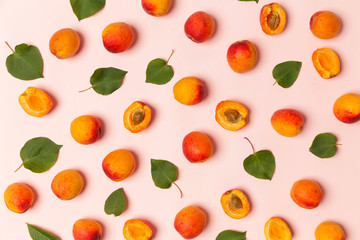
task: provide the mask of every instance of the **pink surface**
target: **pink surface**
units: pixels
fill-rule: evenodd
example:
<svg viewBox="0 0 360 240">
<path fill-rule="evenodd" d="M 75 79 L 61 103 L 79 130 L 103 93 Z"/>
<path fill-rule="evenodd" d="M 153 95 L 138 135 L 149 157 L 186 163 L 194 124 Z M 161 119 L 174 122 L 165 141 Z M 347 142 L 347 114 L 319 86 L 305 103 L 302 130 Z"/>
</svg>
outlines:
<svg viewBox="0 0 360 240">
<path fill-rule="evenodd" d="M 358 64 L 360 54 L 358 18 L 359 2 L 354 0 L 343 2 L 335 0 L 308 0 L 278 1 L 287 12 L 288 22 L 284 32 L 275 36 L 266 36 L 260 28 L 259 15 L 261 7 L 271 1 L 250 2 L 207 0 L 176 0 L 168 15 L 158 18 L 146 14 L 139 1 L 107 1 L 105 8 L 95 15 L 79 22 L 72 11 L 69 1 L 37 1 L 9 0 L 0 2 L 0 24 L 1 34 L 0 55 L 2 60 L 0 105 L 2 110 L 0 148 L 0 193 L 12 182 L 26 182 L 36 190 L 36 200 L 34 206 L 24 214 L 16 214 L 8 210 L 2 200 L 0 204 L 0 219 L 1 239 L 21 240 L 30 239 L 25 223 L 33 224 L 50 231 L 64 239 L 72 239 L 72 225 L 79 218 L 92 218 L 98 220 L 104 226 L 104 239 L 123 239 L 122 230 L 124 222 L 131 218 L 141 218 L 149 221 L 156 231 L 153 239 L 182 239 L 173 226 L 174 217 L 180 209 L 190 204 L 196 204 L 206 211 L 209 221 L 199 240 L 212 240 L 223 230 L 247 231 L 247 239 L 258 240 L 265 239 L 263 231 L 265 222 L 272 216 L 280 216 L 290 225 L 294 240 L 314 239 L 315 226 L 328 219 L 342 224 L 349 240 L 360 240 L 359 224 L 360 196 L 358 189 L 360 164 L 358 159 L 359 143 L 359 123 L 345 124 L 338 121 L 332 113 L 333 102 L 341 95 L 348 92 L 359 93 Z M 43 135 L 62 145 L 57 162 L 48 172 L 36 174 L 24 168 L 15 173 L 14 171 L 21 163 L 19 152 L 26 140 Z M 5 60 L 11 52 L 4 41 L 13 46 L 22 43 L 32 44 L 38 47 L 44 60 L 44 79 L 22 81 L 14 78 L 6 71 Z M 122 182 L 113 182 L 103 173 L 101 162 L 108 153 L 119 148 L 127 148 L 136 154 L 138 166 L 133 175 Z M 239 131 L 231 132 L 221 128 L 215 120 L 215 108 L 218 102 L 229 99 L 240 101 L 250 109 L 249 125 Z M 259 61 L 253 70 L 245 74 L 235 74 L 226 63 L 226 52 L 231 43 L 244 39 L 252 41 L 258 49 Z M 204 164 L 191 164 L 184 157 L 181 147 L 183 136 L 194 130 L 203 131 L 211 137 L 215 146 L 215 155 Z M 111 54 L 102 46 L 101 31 L 111 22 L 125 21 L 135 29 L 136 40 L 130 49 L 120 54 Z M 101 140 L 94 144 L 86 146 L 76 143 L 69 134 L 70 121 L 82 114 L 95 114 L 104 122 L 105 132 Z M 255 179 L 244 171 L 242 162 L 251 152 L 251 147 L 244 137 L 249 137 L 257 150 L 267 149 L 272 151 L 276 159 L 276 170 L 272 181 Z M 78 169 L 86 179 L 84 191 L 72 201 L 61 201 L 51 191 L 50 184 L 56 173 L 69 168 Z M 77 91 L 90 87 L 89 79 L 95 69 L 112 66 L 128 71 L 121 88 L 109 96 L 101 96 L 91 90 L 83 93 Z M 16 98 L 29 86 L 39 87 L 50 93 L 55 102 L 53 110 L 41 119 L 28 116 L 20 107 Z M 48 50 L 48 41 L 54 32 L 65 27 L 73 28 L 81 35 L 82 43 L 81 50 L 75 57 L 65 60 L 56 59 Z M 309 210 L 301 208 L 292 201 L 289 194 L 292 183 L 304 177 L 319 181 L 325 195 L 319 207 Z M 199 10 L 206 11 L 216 19 L 216 33 L 209 41 L 201 44 L 194 43 L 185 36 L 183 26 L 188 16 Z M 282 137 L 271 128 L 270 119 L 273 112 L 284 107 L 294 108 L 303 113 L 306 119 L 302 132 L 294 138 Z M 207 95 L 204 101 L 194 106 L 181 105 L 173 98 L 172 87 L 180 79 L 187 76 L 197 76 L 207 84 Z M 320 10 L 332 10 L 342 18 L 343 28 L 339 36 L 329 40 L 321 40 L 314 37 L 309 30 L 310 15 Z M 157 188 L 151 179 L 150 158 L 170 160 L 179 168 L 178 184 L 185 193 L 181 199 L 178 191 L 174 186 L 167 190 Z M 146 102 L 152 107 L 154 115 L 149 127 L 143 132 L 134 134 L 125 129 L 122 120 L 124 110 L 135 100 Z M 319 47 L 330 47 L 339 54 L 342 66 L 341 73 L 331 80 L 323 80 L 315 70 L 311 61 L 312 52 Z M 221 208 L 220 196 L 231 188 L 243 189 L 252 204 L 248 217 L 238 220 L 228 217 Z M 175 75 L 167 85 L 159 86 L 145 83 L 145 70 L 149 61 L 155 58 L 167 59 L 172 49 L 176 50 L 169 63 L 174 67 Z M 276 64 L 288 60 L 297 60 L 303 63 L 299 78 L 290 89 L 273 86 L 272 69 Z M 325 131 L 336 135 L 341 145 L 335 157 L 328 159 L 319 159 L 308 151 L 314 136 Z M 107 216 L 103 209 L 105 200 L 110 193 L 120 187 L 124 188 L 129 203 L 126 211 L 119 217 Z"/>
</svg>

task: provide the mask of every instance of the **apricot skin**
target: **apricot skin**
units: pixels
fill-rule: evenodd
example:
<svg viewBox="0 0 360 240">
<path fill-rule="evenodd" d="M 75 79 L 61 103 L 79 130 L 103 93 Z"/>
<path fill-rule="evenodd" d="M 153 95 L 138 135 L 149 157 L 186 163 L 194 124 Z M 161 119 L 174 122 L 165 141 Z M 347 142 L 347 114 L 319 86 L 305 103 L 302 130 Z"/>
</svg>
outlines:
<svg viewBox="0 0 360 240">
<path fill-rule="evenodd" d="M 51 53 L 59 59 L 64 59 L 69 58 L 75 55 L 78 50 L 80 46 L 80 38 L 76 31 L 72 29 L 68 28 L 64 28 L 59 30 L 52 35 L 49 42 L 49 46 Z"/>
<path fill-rule="evenodd" d="M 172 0 L 141 0 L 142 6 L 146 13 L 147 13 L 150 15 L 158 17 L 166 15 L 170 9 L 171 8 Z"/>
<path fill-rule="evenodd" d="M 260 19 L 260 24 L 263 31 L 265 33 L 268 35 L 275 35 L 281 33 L 284 29 L 286 25 L 286 13 L 282 7 L 279 4 L 275 3 L 271 3 L 271 4 L 264 5 L 262 9 L 261 8 Z M 276 17 L 277 21 L 275 25 L 273 19 Z"/>
<path fill-rule="evenodd" d="M 89 115 L 83 115 L 74 119 L 71 123 L 70 129 L 71 135 L 74 139 L 78 143 L 86 145 L 94 143 L 100 138 L 101 134 L 101 123 L 99 119 L 93 116 Z"/>
<path fill-rule="evenodd" d="M 294 202 L 301 207 L 307 209 L 312 209 L 317 207 L 320 203 L 322 199 L 322 191 L 320 185 L 316 182 L 312 180 L 304 179 L 295 182 L 292 187 L 290 193 L 290 195 Z"/>
<path fill-rule="evenodd" d="M 74 240 L 100 240 L 102 236 L 102 228 L 100 224 L 96 221 L 91 219 L 78 219 L 73 225 L 72 233 L 73 233 Z"/>
<path fill-rule="evenodd" d="M 272 217 L 265 223 L 264 230 L 266 240 L 291 240 L 292 238 L 292 234 L 287 224 L 282 218 L 276 217 Z"/>
<path fill-rule="evenodd" d="M 227 61 L 232 70 L 236 72 L 237 73 L 244 73 L 249 71 L 253 69 L 255 66 L 257 62 L 257 52 L 256 48 L 253 43 L 247 40 L 242 40 L 244 41 L 237 41 L 230 45 L 227 52 Z"/>
<path fill-rule="evenodd" d="M 354 123 L 360 120 L 360 95 L 358 94 L 352 93 L 348 93 L 339 97 L 335 102 L 333 106 L 333 112 L 336 118 L 340 121 L 344 123 Z"/>
<path fill-rule="evenodd" d="M 207 13 L 202 11 L 198 11 L 189 16 L 185 23 L 184 28 L 185 33 L 187 37 L 196 43 L 201 43 L 206 41 L 211 38 L 214 32 L 215 26 L 215 22 L 213 18 Z"/>
<path fill-rule="evenodd" d="M 220 201 L 221 205 L 225 213 L 230 217 L 236 219 L 240 219 L 246 217 L 250 211 L 250 204 L 247 197 L 241 190 L 237 189 L 227 191 L 221 196 Z M 238 197 L 241 202 L 241 208 L 239 209 L 233 209 L 229 204 L 229 200 L 232 194 L 233 194 L 237 197 Z"/>
<path fill-rule="evenodd" d="M 304 118 L 301 113 L 295 110 L 291 109 L 280 109 L 273 113 L 273 114 L 270 121 L 272 126 L 280 135 L 288 137 L 292 137 L 297 135 L 299 134 L 304 123 Z"/>
<path fill-rule="evenodd" d="M 7 187 L 4 193 L 4 198 L 5 204 L 10 211 L 17 213 L 23 213 L 25 212 L 33 205 L 34 201 L 34 194 L 32 189 L 27 185 L 23 183 L 13 183 Z"/>
<path fill-rule="evenodd" d="M 185 77 L 180 80 L 174 85 L 173 90 L 174 97 L 178 102 L 183 104 L 186 105 L 194 105 L 199 103 L 203 100 L 204 96 L 204 86 L 203 82 L 199 79 L 195 77 Z"/>
<path fill-rule="evenodd" d="M 126 240 L 150 240 L 152 236 L 152 230 L 150 226 L 146 221 L 139 219 L 130 219 L 125 222 L 123 229 L 123 234 Z"/>
<path fill-rule="evenodd" d="M 107 155 L 104 159 L 102 163 L 102 166 L 103 170 L 107 177 L 114 181 L 120 181 L 125 179 L 130 176 L 133 172 L 135 168 L 136 165 L 135 160 L 133 155 L 130 151 L 123 149 L 119 149 L 114 151 L 113 151 Z"/>
<path fill-rule="evenodd" d="M 102 38 L 104 47 L 110 52 L 113 53 L 118 53 L 123 52 L 128 49 L 132 45 L 134 38 L 134 33 L 131 26 L 126 23 L 122 22 L 115 22 L 117 23 L 112 23 L 106 26 L 103 31 L 102 34 Z"/>
<path fill-rule="evenodd" d="M 187 239 L 191 239 L 197 237 L 202 232 L 205 227 L 207 223 L 207 217 L 204 211 L 197 206 L 191 205 L 186 207 L 179 211 L 175 217 L 174 224 L 174 226 L 176 230 L 183 238 Z"/>
<path fill-rule="evenodd" d="M 320 223 L 317 227 L 315 231 L 315 239 L 318 240 L 345 240 L 345 234 L 342 228 L 339 224 L 333 222 L 327 221 Z"/>
<path fill-rule="evenodd" d="M 42 90 L 34 87 L 28 87 L 19 97 L 19 102 L 24 111 L 31 116 L 37 117 L 41 117 L 45 115 L 52 109 L 53 103 L 49 95 Z"/>
<path fill-rule="evenodd" d="M 340 33 L 342 25 L 340 18 L 334 13 L 329 11 L 319 11 L 315 13 L 311 16 L 310 23 L 310 29 L 314 36 L 315 36 L 321 39 L 328 39 L 332 38 L 336 36 Z"/>
<path fill-rule="evenodd" d="M 206 134 L 196 131 L 193 131 L 186 135 L 183 140 L 182 146 L 183 152 L 186 158 L 192 163 L 200 163 L 205 161 L 212 156 L 213 152 L 213 147 L 211 142 L 209 138 Z"/>
<path fill-rule="evenodd" d="M 245 106 L 240 103 L 233 101 L 229 100 L 225 100 L 218 103 L 215 111 L 215 119 L 219 124 L 222 127 L 227 130 L 234 131 L 240 130 L 241 128 L 245 127 L 248 121 L 248 110 Z M 237 116 L 236 114 L 235 116 L 238 117 L 238 120 L 235 120 L 234 115 L 234 113 L 240 114 Z M 231 114 L 228 113 L 230 112 Z"/>
<path fill-rule="evenodd" d="M 64 200 L 69 200 L 74 198 L 79 195 L 83 188 L 84 184 L 83 178 L 81 174 L 77 171 L 72 169 L 68 169 L 60 172 L 54 177 L 51 184 L 51 188 L 53 192 L 59 199 Z"/>
<path fill-rule="evenodd" d="M 338 75 L 340 71 L 340 61 L 338 56 L 332 49 L 326 48 L 321 48 L 316 50 L 315 50 L 312 55 L 312 61 L 314 66 L 316 70 L 322 78 L 327 79 L 334 77 Z"/>
</svg>

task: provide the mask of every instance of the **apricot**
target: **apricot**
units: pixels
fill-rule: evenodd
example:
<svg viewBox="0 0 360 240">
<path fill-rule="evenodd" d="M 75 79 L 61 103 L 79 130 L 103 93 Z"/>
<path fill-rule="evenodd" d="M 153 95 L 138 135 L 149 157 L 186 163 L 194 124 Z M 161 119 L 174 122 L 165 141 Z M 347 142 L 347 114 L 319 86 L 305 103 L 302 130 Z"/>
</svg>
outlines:
<svg viewBox="0 0 360 240">
<path fill-rule="evenodd" d="M 360 95 L 358 94 L 352 93 L 348 93 L 339 97 L 335 102 L 333 106 L 333 112 L 336 118 L 340 121 L 344 123 L 354 123 L 360 120 Z"/>
<path fill-rule="evenodd" d="M 184 28 L 185 33 L 187 37 L 191 40 L 196 43 L 201 43 L 206 41 L 211 38 L 214 32 L 215 28 L 215 22 L 212 16 L 207 13 L 202 11 L 198 11 L 189 16 L 185 23 Z"/>
<path fill-rule="evenodd" d="M 126 129 L 133 133 L 137 133 L 142 131 L 147 128 L 150 122 L 151 118 L 151 108 L 147 105 L 144 103 L 139 101 L 135 101 L 125 110 L 123 118 L 124 125 Z"/>
<path fill-rule="evenodd" d="M 9 185 L 6 189 L 4 193 L 4 198 L 5 204 L 10 211 L 17 213 L 23 213 L 25 212 L 33 205 L 34 201 L 34 193 L 32 189 L 26 184 L 22 183 L 14 183 Z"/>
<path fill-rule="evenodd" d="M 282 218 L 276 217 L 272 217 L 265 223 L 264 230 L 265 236 L 267 240 L 291 240 L 292 238 L 292 234 L 287 224 Z"/>
<path fill-rule="evenodd" d="M 72 233 L 73 233 L 74 240 L 100 240 L 102 237 L 102 228 L 100 224 L 100 223 L 95 220 L 91 219 L 78 219 L 73 225 Z"/>
<path fill-rule="evenodd" d="M 213 148 L 212 143 L 207 135 L 201 132 L 195 131 L 193 131 L 186 135 L 183 140 L 182 144 L 183 154 L 185 155 L 186 159 L 190 161 L 192 163 L 199 163 L 204 162 L 213 155 Z"/>
<path fill-rule="evenodd" d="M 215 117 L 216 121 L 220 124 L 220 126 L 227 130 L 236 131 L 242 128 L 247 124 L 248 120 L 248 109 L 243 105 L 241 103 L 229 100 L 225 100 L 218 103 L 215 112 Z"/>
<path fill-rule="evenodd" d="M 101 134 L 101 129 L 102 129 L 100 120 L 97 117 L 89 115 L 83 115 L 74 119 L 71 123 L 70 129 L 71 135 L 77 143 L 88 145 L 86 144 L 91 144 L 95 142 L 100 138 Z"/>
<path fill-rule="evenodd" d="M 290 192 L 290 195 L 294 202 L 298 205 L 303 208 L 310 209 L 316 208 L 320 203 L 322 199 L 322 190 L 320 186 L 316 181 L 306 179 L 303 179 L 296 181 L 293 185 Z"/>
<path fill-rule="evenodd" d="M 230 217 L 235 219 L 239 219 L 243 218 L 247 216 L 250 210 L 250 205 L 247 197 L 241 190 L 237 189 L 233 189 L 233 190 L 226 191 L 221 197 L 220 199 L 221 205 L 225 213 Z"/>
<path fill-rule="evenodd" d="M 175 217 L 174 224 L 174 226 L 176 230 L 183 238 L 187 239 L 191 239 L 197 237 L 202 232 L 205 227 L 207 223 L 207 218 L 206 214 L 202 209 L 197 206 L 193 205 L 192 205 L 185 207 L 179 211 Z"/>
<path fill-rule="evenodd" d="M 104 47 L 110 52 L 113 53 L 119 53 L 124 51 L 128 49 L 132 45 L 134 38 L 134 33 L 132 27 L 126 23 L 122 22 L 117 22 L 109 24 L 105 27 L 102 33 L 102 38 Z"/>
<path fill-rule="evenodd" d="M 80 46 L 80 38 L 77 32 L 74 30 L 70 28 L 63 28 L 65 29 L 61 29 L 54 33 L 50 39 L 49 44 L 50 52 L 59 59 L 64 59 L 69 58 L 75 55 L 77 52 Z"/>
<path fill-rule="evenodd" d="M 281 33 L 284 29 L 286 25 L 286 13 L 282 7 L 282 6 L 276 3 L 272 3 L 270 4 L 264 5 L 261 10 L 260 17 L 260 24 L 262 29 L 265 34 L 271 35 L 275 35 Z"/>
<path fill-rule="evenodd" d="M 338 56 L 332 49 L 326 48 L 322 48 L 315 50 L 312 55 L 312 61 L 315 68 L 322 78 L 326 79 L 334 77 L 339 74 L 340 70 L 340 61 Z"/>
<path fill-rule="evenodd" d="M 314 36 L 321 39 L 328 39 L 332 38 L 336 36 L 340 33 L 342 25 L 341 20 L 336 14 L 330 11 L 319 11 L 315 13 L 311 16 L 310 23 L 310 29 Z"/>
<path fill-rule="evenodd" d="M 130 219 L 125 222 L 123 229 L 123 234 L 126 240 L 147 240 L 151 239 L 152 235 L 152 229 L 149 224 L 145 221 L 140 219 Z"/>
<path fill-rule="evenodd" d="M 60 172 L 54 177 L 51 183 L 51 188 L 53 192 L 59 199 L 64 200 L 69 200 L 74 198 L 80 194 L 82 190 L 84 185 L 84 181 L 82 175 L 77 171 L 72 169 L 68 169 Z"/>
<path fill-rule="evenodd" d="M 199 79 L 195 77 L 185 77 L 180 80 L 174 85 L 173 90 L 174 97 L 178 102 L 183 104 L 186 105 L 194 105 L 199 103 L 203 100 L 204 96 L 204 86 L 203 82 Z"/>
<path fill-rule="evenodd" d="M 146 13 L 147 13 L 150 15 L 158 17 L 166 15 L 170 9 L 172 4 L 172 0 L 141 0 L 142 6 Z"/>
<path fill-rule="evenodd" d="M 317 227 L 315 231 L 315 239 L 318 240 L 345 240 L 345 234 L 342 228 L 339 224 L 333 222 L 327 221 L 320 223 Z"/>
<path fill-rule="evenodd" d="M 271 124 L 274 130 L 280 134 L 280 135 L 288 137 L 292 137 L 297 135 L 299 134 L 304 123 L 304 119 L 303 115 L 299 112 L 293 109 L 281 109 L 274 112 L 271 118 Z"/>
<path fill-rule="evenodd" d="M 103 160 L 102 165 L 103 170 L 107 177 L 114 181 L 120 181 L 125 179 L 130 176 L 133 172 L 136 166 L 135 158 L 131 152 L 125 149 L 119 149 L 109 153 Z"/>
<path fill-rule="evenodd" d="M 52 108 L 53 104 L 52 100 L 48 94 L 42 90 L 34 87 L 28 87 L 19 97 L 19 102 L 24 111 L 31 116 L 37 117 L 41 117 L 47 114 Z"/>
<path fill-rule="evenodd" d="M 249 71 L 253 69 L 255 66 L 257 62 L 257 51 L 255 45 L 251 42 L 247 40 L 242 40 L 244 41 L 237 41 L 230 45 L 227 52 L 227 61 L 232 70 L 236 72 L 237 73 L 244 73 Z"/>
</svg>

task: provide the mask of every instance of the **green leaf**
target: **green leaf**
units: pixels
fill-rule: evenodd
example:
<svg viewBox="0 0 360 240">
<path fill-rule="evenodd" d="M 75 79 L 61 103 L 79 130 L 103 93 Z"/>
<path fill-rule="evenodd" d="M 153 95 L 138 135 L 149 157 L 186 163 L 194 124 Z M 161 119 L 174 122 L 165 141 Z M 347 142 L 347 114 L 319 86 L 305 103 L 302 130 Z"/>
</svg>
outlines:
<svg viewBox="0 0 360 240">
<path fill-rule="evenodd" d="M 94 71 L 94 72 L 90 79 L 90 83 L 95 91 L 96 92 L 102 95 L 108 95 L 119 89 L 122 84 L 124 76 L 127 74 L 127 71 L 123 71 L 123 70 L 111 67 L 107 68 L 100 68 Z M 86 90 L 82 90 L 84 91 L 88 90 L 87 88 Z"/>
<path fill-rule="evenodd" d="M 257 3 L 260 1 L 258 0 L 237 0 L 240 1 L 255 1 Z"/>
<path fill-rule="evenodd" d="M 52 234 L 37 227 L 33 225 L 29 224 L 26 223 L 28 228 L 29 233 L 32 239 L 35 240 L 59 240 L 61 239 Z"/>
<path fill-rule="evenodd" d="M 302 65 L 302 62 L 294 61 L 288 61 L 276 65 L 274 68 L 272 73 L 274 78 L 280 86 L 284 88 L 288 88 L 292 86 L 297 79 Z"/>
<path fill-rule="evenodd" d="M 162 59 L 158 58 L 151 61 L 150 62 L 147 67 L 146 74 L 146 81 L 147 83 L 151 83 L 161 85 L 168 83 L 172 78 L 174 74 L 173 68 L 169 65 L 168 66 L 168 62 L 172 55 L 174 51 L 173 50 L 168 60 L 166 61 Z"/>
<path fill-rule="evenodd" d="M 315 137 L 309 150 L 312 153 L 320 158 L 328 158 L 332 157 L 336 154 L 337 150 L 337 145 L 336 147 L 337 140 L 336 136 L 330 133 L 321 133 L 323 134 L 319 134 Z"/>
<path fill-rule="evenodd" d="M 114 216 L 118 216 L 122 214 L 124 211 L 126 207 L 126 200 L 123 188 L 120 188 L 111 193 L 105 202 L 104 211 L 109 215 L 113 214 Z"/>
<path fill-rule="evenodd" d="M 14 77 L 23 80 L 33 80 L 39 78 L 43 78 L 43 61 L 40 53 L 37 47 L 30 45 L 24 44 L 20 44 L 15 47 L 15 51 L 10 55 L 6 58 L 6 66 L 9 73 Z"/>
<path fill-rule="evenodd" d="M 20 156 L 23 162 L 24 167 L 36 173 L 41 173 L 46 171 L 52 167 L 55 163 L 57 159 L 59 151 L 62 145 L 58 145 L 49 139 L 45 137 L 39 137 L 28 140 L 22 148 L 20 152 Z"/>
<path fill-rule="evenodd" d="M 91 16 L 102 9 L 105 5 L 105 0 L 70 0 L 71 6 L 74 13 L 78 19 L 79 20 L 81 20 Z"/>
<path fill-rule="evenodd" d="M 246 232 L 241 232 L 230 230 L 225 230 L 218 234 L 218 237 L 217 235 L 216 240 L 245 240 L 246 238 Z"/>
</svg>

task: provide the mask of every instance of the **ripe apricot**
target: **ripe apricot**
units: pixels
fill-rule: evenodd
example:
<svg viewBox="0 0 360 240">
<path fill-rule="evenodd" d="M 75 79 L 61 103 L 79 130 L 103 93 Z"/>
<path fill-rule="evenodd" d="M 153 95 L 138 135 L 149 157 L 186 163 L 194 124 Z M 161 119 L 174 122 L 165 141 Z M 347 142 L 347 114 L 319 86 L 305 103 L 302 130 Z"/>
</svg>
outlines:
<svg viewBox="0 0 360 240">
<path fill-rule="evenodd" d="M 220 201 L 221 205 L 225 213 L 230 217 L 235 219 L 239 219 L 243 218 L 247 216 L 250 210 L 250 205 L 247 197 L 241 190 L 237 189 L 227 191 L 221 196 Z"/>
<path fill-rule="evenodd" d="M 207 218 L 206 214 L 202 209 L 197 206 L 193 205 L 192 205 L 185 207 L 178 212 L 175 217 L 174 224 L 174 226 L 176 230 L 183 238 L 187 239 L 191 239 L 197 237 L 202 232 L 205 227 L 207 223 Z"/>
<path fill-rule="evenodd" d="M 333 222 L 327 221 L 320 223 L 317 227 L 315 231 L 315 239 L 318 240 L 345 240 L 345 234 L 342 228 L 339 224 Z"/>
<path fill-rule="evenodd" d="M 117 22 L 109 24 L 105 27 L 102 33 L 102 38 L 104 47 L 110 52 L 113 53 L 119 53 L 124 51 L 128 49 L 132 45 L 134 38 L 134 33 L 132 27 L 126 23 L 122 22 Z"/>
<path fill-rule="evenodd" d="M 50 97 L 47 93 L 40 89 L 33 87 L 28 87 L 19 97 L 19 102 L 24 111 L 31 116 L 40 117 L 44 116 L 45 115 L 52 109 L 53 103 Z"/>
<path fill-rule="evenodd" d="M 271 35 L 275 35 L 281 33 L 284 29 L 286 25 L 286 13 L 283 8 L 279 4 L 275 3 L 271 3 L 271 4 L 264 5 L 262 9 L 261 8 L 260 19 L 260 24 L 262 29 L 265 34 Z"/>
<path fill-rule="evenodd" d="M 166 15 L 170 9 L 172 4 L 172 0 L 141 0 L 141 2 L 142 6 L 146 13 L 147 13 L 150 15 L 158 17 Z"/>
<path fill-rule="evenodd" d="M 77 171 L 72 169 L 68 169 L 60 172 L 54 177 L 51 183 L 51 188 L 53 192 L 59 199 L 64 200 L 69 200 L 74 198 L 79 195 L 83 188 L 84 184 L 83 178 L 81 174 Z"/>
<path fill-rule="evenodd" d="M 151 108 L 147 105 L 144 103 L 139 101 L 135 101 L 125 110 L 123 118 L 124 125 L 126 129 L 133 133 L 137 133 L 142 131 L 147 128 L 150 122 L 151 118 Z"/>
<path fill-rule="evenodd" d="M 282 218 L 276 217 L 272 217 L 265 223 L 264 230 L 266 240 L 291 240 L 292 238 L 292 234 L 287 224 Z"/>
<path fill-rule="evenodd" d="M 74 240 L 100 240 L 102 237 L 102 228 L 100 224 L 100 223 L 95 220 L 91 219 L 78 219 L 73 225 L 72 233 L 73 233 Z"/>
<path fill-rule="evenodd" d="M 10 211 L 17 213 L 23 213 L 25 212 L 33 205 L 34 201 L 34 193 L 32 189 L 26 184 L 22 183 L 14 183 L 9 185 L 6 189 L 4 193 L 4 198 L 5 204 Z"/>
<path fill-rule="evenodd" d="M 125 222 L 123 229 L 123 234 L 126 240 L 147 240 L 151 239 L 152 235 L 152 230 L 149 224 L 143 220 L 139 219 L 130 219 Z"/>
<path fill-rule="evenodd" d="M 213 152 L 213 147 L 211 142 L 209 138 L 206 134 L 197 131 L 193 131 L 186 135 L 183 140 L 182 147 L 184 155 L 191 163 L 200 163 L 205 161 L 212 156 Z"/>
<path fill-rule="evenodd" d="M 95 142 L 100 138 L 101 134 L 101 123 L 99 119 L 93 116 L 89 115 L 83 115 L 74 119 L 71 123 L 70 130 L 71 134 L 75 141 L 76 141 L 81 144 L 85 144 L 85 145 L 94 143 Z"/>
<path fill-rule="evenodd" d="M 333 106 L 333 112 L 336 118 L 340 121 L 344 123 L 354 123 L 360 120 L 360 95 L 355 93 L 348 93 L 339 97 L 335 102 Z"/>
<path fill-rule="evenodd" d="M 299 134 L 304 123 L 304 119 L 303 115 L 299 112 L 293 109 L 281 109 L 274 112 L 271 118 L 271 124 L 275 131 L 279 133 L 280 135 L 288 137 L 292 137 L 297 135 Z"/>
<path fill-rule="evenodd" d="M 290 195 L 294 202 L 298 205 L 303 208 L 310 209 L 316 208 L 320 203 L 322 199 L 322 190 L 320 186 L 316 181 L 306 179 L 303 179 L 296 181 L 293 185 L 290 192 Z"/>
<path fill-rule="evenodd" d="M 248 120 L 248 109 L 243 105 L 241 103 L 229 100 L 225 100 L 218 103 L 218 104 L 215 111 L 215 117 L 216 121 L 220 124 L 220 126 L 227 130 L 236 131 L 242 128 L 247 124 Z"/>
<path fill-rule="evenodd" d="M 319 11 L 315 13 L 311 16 L 310 23 L 310 29 L 314 36 L 315 36 L 321 39 L 328 39 L 332 38 L 336 36 L 340 33 L 342 25 L 340 18 L 334 13 L 330 11 Z"/>
<path fill-rule="evenodd" d="M 179 102 L 185 105 L 194 105 L 201 102 L 203 100 L 204 96 L 204 86 L 203 82 L 199 79 L 195 77 L 185 77 L 180 80 L 174 85 L 173 90 L 174 98 Z"/>
<path fill-rule="evenodd" d="M 202 11 L 198 11 L 189 16 L 185 23 L 184 28 L 185 33 L 187 37 L 196 43 L 201 43 L 206 41 L 211 38 L 214 32 L 215 28 L 215 22 L 212 16 L 207 13 Z"/>
<path fill-rule="evenodd" d="M 77 52 L 80 46 L 80 38 L 76 31 L 70 28 L 65 28 L 59 30 L 53 34 L 51 38 L 50 37 L 49 46 L 50 50 L 53 55 L 60 59 L 64 59 L 69 58 L 75 55 Z"/>
<path fill-rule="evenodd" d="M 227 52 L 227 61 L 232 70 L 236 72 L 237 73 L 244 73 L 249 71 L 253 69 L 255 66 L 257 62 L 257 51 L 255 45 L 251 42 L 247 40 L 242 40 L 244 41 L 237 41 L 230 45 Z"/>
<path fill-rule="evenodd" d="M 316 50 L 315 50 L 312 55 L 312 61 L 314 66 L 316 70 L 322 78 L 326 79 L 334 77 L 339 74 L 340 70 L 340 61 L 338 56 L 332 49 L 326 48 L 321 48 Z"/>
<path fill-rule="evenodd" d="M 103 159 L 102 166 L 104 172 L 111 180 L 116 181 L 120 181 L 125 179 L 130 176 L 133 172 L 136 166 L 135 158 L 131 152 L 125 149 L 120 149 L 113 151 L 110 153 Z"/>
</svg>

